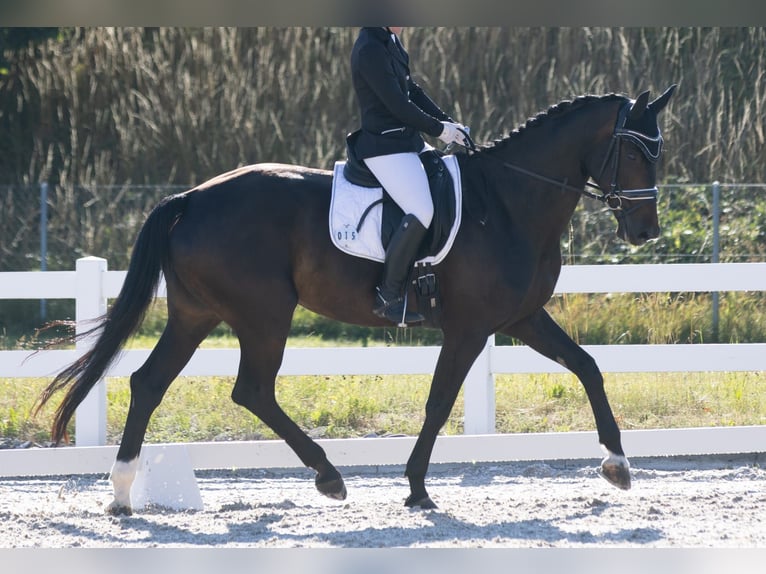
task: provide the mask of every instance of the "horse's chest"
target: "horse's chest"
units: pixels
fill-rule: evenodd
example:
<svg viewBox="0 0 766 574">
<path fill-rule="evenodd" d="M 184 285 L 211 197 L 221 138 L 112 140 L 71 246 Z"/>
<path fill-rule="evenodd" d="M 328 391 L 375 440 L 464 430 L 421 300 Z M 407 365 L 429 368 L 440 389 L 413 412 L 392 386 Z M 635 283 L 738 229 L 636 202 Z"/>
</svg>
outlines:
<svg viewBox="0 0 766 574">
<path fill-rule="evenodd" d="M 549 258 L 543 258 L 537 267 L 530 281 L 526 299 L 528 304 L 534 307 L 541 307 L 547 303 L 554 291 L 560 272 L 561 265 L 560 258 L 554 261 Z"/>
</svg>

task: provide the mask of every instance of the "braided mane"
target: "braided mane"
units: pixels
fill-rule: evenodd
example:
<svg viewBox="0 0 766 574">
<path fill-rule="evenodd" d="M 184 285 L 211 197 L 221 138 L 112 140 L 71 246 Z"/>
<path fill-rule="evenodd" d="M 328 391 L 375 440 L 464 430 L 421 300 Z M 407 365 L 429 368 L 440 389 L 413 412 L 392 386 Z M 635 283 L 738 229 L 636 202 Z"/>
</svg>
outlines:
<svg viewBox="0 0 766 574">
<path fill-rule="evenodd" d="M 514 130 L 507 136 L 502 139 L 496 140 L 488 144 L 479 145 L 480 150 L 488 150 L 501 148 L 510 142 L 516 140 L 524 135 L 528 130 L 545 124 L 551 120 L 555 119 L 582 108 L 594 102 L 607 102 L 626 99 L 626 97 L 618 94 L 611 93 L 603 95 L 584 95 L 575 97 L 573 100 L 564 100 L 556 104 L 526 120 L 526 122 Z"/>
</svg>

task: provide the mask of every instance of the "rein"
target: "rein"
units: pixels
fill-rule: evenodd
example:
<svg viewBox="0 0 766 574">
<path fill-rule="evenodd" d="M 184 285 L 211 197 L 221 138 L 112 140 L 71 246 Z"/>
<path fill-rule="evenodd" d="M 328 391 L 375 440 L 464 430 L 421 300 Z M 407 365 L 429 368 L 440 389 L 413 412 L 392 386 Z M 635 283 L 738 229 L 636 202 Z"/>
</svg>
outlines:
<svg viewBox="0 0 766 574">
<path fill-rule="evenodd" d="M 538 180 L 558 187 L 562 190 L 571 191 L 603 203 L 611 210 L 617 212 L 622 216 L 629 215 L 638 205 L 627 211 L 623 211 L 622 200 L 637 201 L 656 200 L 658 196 L 658 187 L 624 190 L 619 188 L 617 181 L 621 143 L 624 138 L 639 143 L 639 148 L 649 161 L 656 162 L 659 156 L 659 151 L 655 154 L 651 153 L 641 139 L 649 137 L 624 128 L 626 117 L 630 104 L 626 104 L 620 110 L 610 145 L 599 172 L 599 178 L 603 173 L 612 158 L 612 179 L 609 193 L 604 191 L 601 187 L 590 181 L 586 181 L 585 185 L 600 192 L 600 194 L 581 188 L 570 185 L 566 178 L 562 181 L 551 178 L 494 157 L 488 156 L 494 160 L 500 162 L 504 167 Z M 471 152 L 477 152 L 477 147 L 467 132 L 460 130 L 464 135 L 467 143 L 466 148 Z M 652 143 L 658 143 L 661 151 L 662 137 L 652 139 Z"/>
<path fill-rule="evenodd" d="M 597 200 L 606 203 L 610 198 L 599 186 L 589 181 L 585 185 L 603 192 L 601 194 L 597 194 L 582 188 L 579 188 L 568 184 L 568 178 L 561 181 L 541 175 L 537 173 L 514 164 L 503 161 L 496 158 L 491 158 L 502 163 L 504 167 L 523 174 L 529 177 L 557 186 L 562 189 L 579 193 L 589 198 Z M 614 197 L 619 197 L 615 195 Z"/>
</svg>

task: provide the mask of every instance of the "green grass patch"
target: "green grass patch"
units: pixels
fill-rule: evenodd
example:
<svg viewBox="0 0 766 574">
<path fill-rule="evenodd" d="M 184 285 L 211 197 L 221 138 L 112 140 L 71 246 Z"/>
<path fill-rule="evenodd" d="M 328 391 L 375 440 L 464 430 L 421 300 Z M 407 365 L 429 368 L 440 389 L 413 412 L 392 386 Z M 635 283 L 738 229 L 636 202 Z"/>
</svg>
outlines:
<svg viewBox="0 0 766 574">
<path fill-rule="evenodd" d="M 766 425 L 766 384 L 762 372 L 739 372 L 735 373 L 635 373 L 605 374 L 605 388 L 617 421 L 622 430 L 751 425 Z M 540 374 L 534 375 L 501 375 L 496 377 L 497 428 L 501 432 L 556 432 L 593 430 L 595 426 L 589 403 L 580 382 L 571 374 Z"/>
<path fill-rule="evenodd" d="M 605 374 L 605 383 L 612 408 L 622 429 L 675 428 L 766 424 L 766 383 L 761 372 L 725 373 Z M 284 410 L 305 430 L 315 436 L 330 438 L 360 437 L 370 433 L 416 435 L 421 428 L 430 381 L 430 376 L 309 376 L 279 377 L 276 395 Z M 175 381 L 151 420 L 146 438 L 147 442 L 171 442 L 272 439 L 278 437 L 255 417 L 229 399 L 234 379 L 229 377 L 182 377 Z M 582 431 L 595 429 L 593 417 L 582 386 L 572 374 L 543 374 L 539 375 L 497 375 L 496 380 L 497 432 L 504 433 Z M 46 383 L 44 379 L 2 379 L 0 383 L 0 436 L 40 442 L 47 440 L 55 401 L 33 420 L 30 415 L 35 399 Z M 108 381 L 107 439 L 110 444 L 119 442 L 130 399 L 128 378 L 113 378 Z M 463 397 L 461 393 L 443 433 L 462 434 Z M 74 424 L 70 422 L 70 434 L 74 433 Z"/>
</svg>

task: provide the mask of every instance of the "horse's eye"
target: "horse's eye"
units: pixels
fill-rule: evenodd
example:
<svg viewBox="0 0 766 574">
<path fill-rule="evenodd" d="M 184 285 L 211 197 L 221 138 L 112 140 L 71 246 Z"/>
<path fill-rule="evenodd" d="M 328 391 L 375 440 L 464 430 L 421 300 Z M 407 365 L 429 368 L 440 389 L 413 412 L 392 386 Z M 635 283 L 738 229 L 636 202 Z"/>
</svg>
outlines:
<svg viewBox="0 0 766 574">
<path fill-rule="evenodd" d="M 637 155 L 634 153 L 628 153 L 626 157 L 630 160 L 633 161 L 634 161 L 637 159 Z"/>
</svg>

